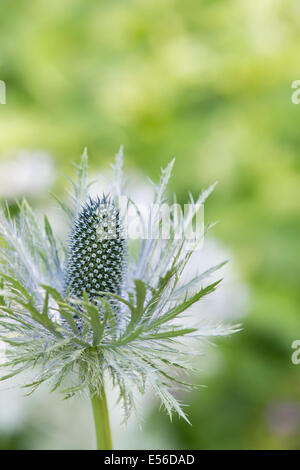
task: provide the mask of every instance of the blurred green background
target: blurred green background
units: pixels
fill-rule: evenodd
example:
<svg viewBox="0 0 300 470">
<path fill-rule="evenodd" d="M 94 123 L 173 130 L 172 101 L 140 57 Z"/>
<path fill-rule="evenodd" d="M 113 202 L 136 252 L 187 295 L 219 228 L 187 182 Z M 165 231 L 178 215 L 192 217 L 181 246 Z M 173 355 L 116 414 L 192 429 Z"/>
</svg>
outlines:
<svg viewBox="0 0 300 470">
<path fill-rule="evenodd" d="M 211 235 L 229 251 L 241 282 L 247 286 L 248 298 L 244 306 L 243 331 L 231 337 L 217 341 L 218 348 L 213 350 L 218 365 L 206 366 L 198 381 L 209 386 L 184 397 L 188 403 L 192 427 L 176 419 L 172 423 L 154 407 L 149 412 L 141 434 L 132 427 L 132 447 L 150 448 L 158 443 L 169 448 L 204 449 L 289 449 L 300 448 L 300 367 L 291 363 L 291 343 L 300 337 L 300 253 L 299 244 L 300 222 L 300 107 L 291 103 L 292 82 L 300 78 L 300 2 L 296 0 L 121 0 L 53 0 L 49 2 L 38 0 L 2 0 L 0 6 L 0 79 L 7 83 L 7 105 L 0 105 L 0 178 L 3 198 L 8 197 L 4 182 L 9 186 L 9 196 L 13 201 L 16 167 L 10 181 L 6 171 L 25 149 L 28 155 L 49 152 L 51 164 L 47 167 L 52 176 L 36 193 L 28 195 L 36 209 L 48 208 L 50 198 L 48 188 L 62 195 L 66 186 L 63 174 L 71 175 L 72 162 L 77 161 L 84 146 L 88 147 L 92 172 L 108 166 L 120 145 L 124 143 L 127 167 L 157 178 L 160 168 L 176 155 L 176 164 L 171 186 L 183 204 L 190 190 L 194 195 L 217 179 L 219 184 L 206 206 L 206 222 L 219 221 Z M 27 448 L 77 446 L 76 433 L 89 428 L 88 406 L 77 402 L 72 410 L 78 409 L 77 422 L 69 405 L 52 398 L 52 415 L 36 424 L 35 418 L 46 412 L 41 393 L 24 412 L 25 401 L 18 402 L 13 391 L 0 392 L 0 419 L 7 407 L 10 411 L 0 426 L 0 448 Z M 54 419 L 64 407 L 68 408 L 75 438 L 65 442 L 55 437 L 68 435 L 70 427 L 64 420 Z M 236 293 L 234 288 L 226 306 L 229 312 Z M 116 447 L 122 446 L 122 435 L 117 438 Z M 14 415 L 14 425 L 8 418 Z"/>
</svg>

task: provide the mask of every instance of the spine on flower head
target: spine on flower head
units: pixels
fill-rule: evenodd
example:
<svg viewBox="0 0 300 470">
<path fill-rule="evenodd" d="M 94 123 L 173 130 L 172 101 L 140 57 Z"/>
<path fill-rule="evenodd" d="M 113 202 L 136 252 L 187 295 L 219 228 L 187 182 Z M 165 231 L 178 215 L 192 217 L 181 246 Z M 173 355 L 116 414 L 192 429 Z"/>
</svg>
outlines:
<svg viewBox="0 0 300 470">
<path fill-rule="evenodd" d="M 93 300 L 102 291 L 120 294 L 124 274 L 126 259 L 126 250 L 125 241 L 122 237 L 122 229 L 119 210 L 114 206 L 116 205 L 104 196 L 94 200 L 90 198 L 76 218 L 71 233 L 67 258 L 65 277 L 65 293 L 71 297 L 82 298 L 85 291 L 90 301 Z"/>
</svg>

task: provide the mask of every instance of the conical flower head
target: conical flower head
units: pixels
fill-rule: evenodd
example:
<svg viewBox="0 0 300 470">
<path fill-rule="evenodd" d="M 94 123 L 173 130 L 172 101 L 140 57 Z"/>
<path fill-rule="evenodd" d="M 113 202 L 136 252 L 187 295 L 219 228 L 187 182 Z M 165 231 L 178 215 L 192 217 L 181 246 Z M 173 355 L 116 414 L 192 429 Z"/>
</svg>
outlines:
<svg viewBox="0 0 300 470">
<path fill-rule="evenodd" d="M 105 197 L 94 200 L 89 199 L 76 218 L 72 229 L 69 244 L 65 276 L 65 291 L 70 297 L 82 298 L 85 291 L 90 301 L 93 299 L 102 291 L 120 294 L 124 274 L 126 253 L 125 241 L 122 237 L 122 230 L 119 211 L 112 202 Z"/>
</svg>

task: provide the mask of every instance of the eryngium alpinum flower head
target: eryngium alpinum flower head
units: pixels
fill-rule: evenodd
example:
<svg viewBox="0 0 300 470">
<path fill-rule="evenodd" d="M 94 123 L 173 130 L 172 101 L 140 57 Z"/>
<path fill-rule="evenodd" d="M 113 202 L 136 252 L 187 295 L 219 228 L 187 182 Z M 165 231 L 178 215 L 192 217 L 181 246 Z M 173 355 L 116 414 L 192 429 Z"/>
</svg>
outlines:
<svg viewBox="0 0 300 470">
<path fill-rule="evenodd" d="M 71 233 L 67 258 L 65 278 L 65 292 L 72 296 L 79 298 L 83 298 L 83 293 L 86 292 L 88 299 L 92 300 L 99 296 L 101 291 L 110 292 L 116 294 L 120 294 L 123 281 L 126 256 L 126 252 L 125 241 L 122 234 L 122 230 L 119 211 L 112 202 L 104 196 L 95 200 L 89 199 L 76 218 Z"/>
<path fill-rule="evenodd" d="M 187 328 L 184 313 L 191 306 L 216 289 L 218 282 L 202 285 L 203 280 L 220 266 L 216 266 L 185 284 L 181 280 L 182 271 L 188 268 L 191 251 L 186 248 L 188 244 L 184 234 L 180 240 L 175 236 L 176 222 L 171 219 L 170 238 L 144 239 L 138 242 L 123 239 L 123 224 L 119 211 L 120 196 L 124 195 L 122 179 L 123 158 L 121 150 L 116 158 L 110 195 L 93 200 L 88 198 L 87 155 L 83 155 L 78 170 L 78 181 L 74 184 L 74 195 L 69 206 L 57 199 L 69 222 L 71 234 L 68 244 L 61 244 L 56 238 L 46 216 L 41 227 L 27 201 L 20 202 L 18 218 L 11 218 L 7 206 L 0 211 L 0 339 L 6 343 L 7 362 L 3 365 L 9 369 L 3 380 L 24 371 L 31 371 L 34 375 L 31 381 L 23 386 L 31 393 L 43 382 L 50 382 L 53 390 L 60 389 L 66 398 L 83 391 L 101 396 L 105 378 L 118 388 L 126 419 L 135 407 L 135 392 L 144 393 L 148 386 L 158 395 L 170 415 L 175 411 L 187 419 L 173 392 L 176 387 L 190 387 L 183 375 L 191 369 L 188 359 L 195 354 L 196 348 L 190 345 L 191 336 L 198 339 L 207 336 L 207 330 L 200 327 Z M 166 189 L 173 165 L 173 161 L 162 173 L 159 184 L 154 186 L 154 204 L 159 207 L 166 202 Z M 191 197 L 188 223 L 213 189 L 208 189 L 201 194 L 196 202 Z M 236 330 L 218 325 L 210 329 L 210 336 L 226 334 Z M 162 221 L 160 215 L 150 222 L 154 231 L 158 233 Z M 128 198 L 128 207 L 136 208 L 135 204 Z M 137 211 L 138 216 L 143 219 L 144 215 Z"/>
</svg>

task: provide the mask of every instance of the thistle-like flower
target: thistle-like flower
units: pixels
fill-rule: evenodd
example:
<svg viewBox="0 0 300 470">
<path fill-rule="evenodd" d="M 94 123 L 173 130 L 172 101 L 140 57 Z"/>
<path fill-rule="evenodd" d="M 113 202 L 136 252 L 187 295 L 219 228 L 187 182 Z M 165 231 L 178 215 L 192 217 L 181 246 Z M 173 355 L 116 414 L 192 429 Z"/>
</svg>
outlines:
<svg viewBox="0 0 300 470">
<path fill-rule="evenodd" d="M 174 215 L 169 222 L 169 238 L 159 238 L 164 212 L 160 211 L 166 200 L 166 190 L 173 163 L 163 170 L 159 184 L 154 186 L 155 215 L 151 214 L 151 224 L 130 198 L 126 203 L 125 214 L 133 208 L 142 226 L 151 226 L 151 236 L 131 241 L 125 233 L 126 223 L 120 201 L 124 195 L 122 179 L 123 159 L 121 150 L 116 159 L 110 195 L 92 199 L 88 197 L 87 166 L 87 154 L 83 154 L 78 171 L 78 181 L 74 185 L 75 193 L 69 206 L 58 200 L 69 221 L 70 227 L 69 244 L 61 244 L 55 237 L 47 216 L 42 229 L 26 200 L 19 204 L 19 217 L 12 219 L 6 206 L 0 211 L 0 339 L 6 343 L 7 366 L 11 370 L 2 380 L 29 369 L 36 375 L 25 386 L 31 394 L 42 382 L 52 383 L 52 390 L 60 389 L 67 398 L 86 390 L 92 395 L 99 446 L 110 447 L 107 431 L 97 417 L 97 411 L 106 409 L 104 382 L 110 378 L 114 387 L 118 387 L 126 419 L 135 407 L 135 392 L 144 393 L 148 385 L 158 395 L 171 417 L 173 410 L 187 420 L 182 408 L 172 392 L 177 387 L 189 387 L 182 374 L 192 369 L 187 358 L 194 353 L 187 340 L 189 336 L 200 338 L 208 335 L 199 328 L 185 328 L 184 311 L 217 288 L 218 282 L 202 286 L 203 280 L 222 265 L 214 267 L 185 284 L 181 282 L 181 273 L 187 268 L 192 251 L 185 230 L 177 237 L 178 229 L 192 224 L 195 215 L 213 188 L 204 191 L 196 202 L 191 197 L 188 215 L 180 222 Z M 222 335 L 236 330 L 218 325 L 209 335 Z"/>
<path fill-rule="evenodd" d="M 101 199 L 99 198 L 95 201 L 90 198 L 77 217 L 72 228 L 67 259 L 67 265 L 65 277 L 65 291 L 78 298 L 82 298 L 84 290 L 91 301 L 102 291 L 110 292 L 116 294 L 120 294 L 124 272 L 126 253 L 125 243 L 121 232 L 119 212 L 111 202 L 107 200 L 105 196 Z"/>
</svg>

